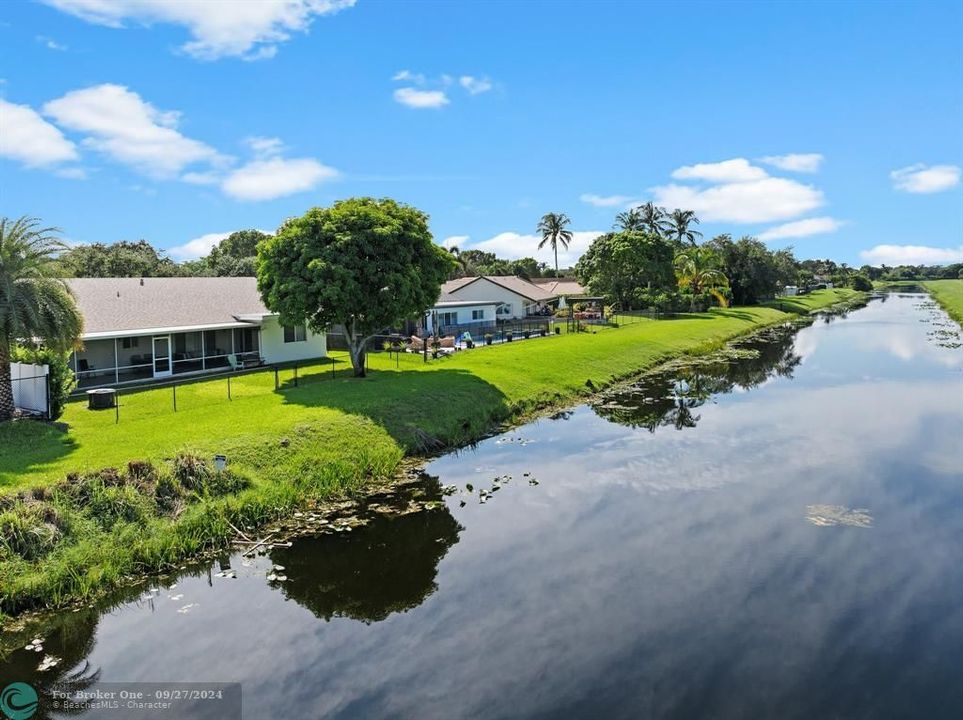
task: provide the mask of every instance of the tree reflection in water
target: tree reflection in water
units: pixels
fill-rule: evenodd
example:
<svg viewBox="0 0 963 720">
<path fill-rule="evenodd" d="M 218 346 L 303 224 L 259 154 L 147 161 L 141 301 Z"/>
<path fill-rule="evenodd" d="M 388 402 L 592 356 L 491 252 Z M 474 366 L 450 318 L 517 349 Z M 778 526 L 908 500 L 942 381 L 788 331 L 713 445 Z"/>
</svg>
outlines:
<svg viewBox="0 0 963 720">
<path fill-rule="evenodd" d="M 286 596 L 310 610 L 320 618 L 346 617 L 368 623 L 383 620 L 393 613 L 407 611 L 418 606 L 438 588 L 435 582 L 439 562 L 457 541 L 462 528 L 443 503 L 441 490 L 436 478 L 425 476 L 426 482 L 417 489 L 418 501 L 431 503 L 433 508 L 400 515 L 393 513 L 367 513 L 370 523 L 354 532 L 330 536 L 302 538 L 291 547 L 272 551 L 271 560 L 282 567 L 287 578 L 279 587 Z M 373 498 L 387 511 L 385 498 Z M 406 505 L 408 498 L 401 498 Z"/>
<path fill-rule="evenodd" d="M 794 351 L 795 328 L 780 327 L 766 332 L 752 339 L 736 345 L 737 349 L 753 351 L 754 356 L 731 359 L 713 359 L 694 361 L 691 366 L 647 375 L 631 386 L 606 393 L 592 407 L 598 415 L 612 422 L 635 428 L 647 428 L 651 433 L 662 427 L 673 427 L 678 430 L 695 427 L 702 417 L 696 411 L 715 395 L 729 393 L 738 388 L 746 390 L 757 387 L 774 376 L 790 378 L 803 358 Z"/>
</svg>

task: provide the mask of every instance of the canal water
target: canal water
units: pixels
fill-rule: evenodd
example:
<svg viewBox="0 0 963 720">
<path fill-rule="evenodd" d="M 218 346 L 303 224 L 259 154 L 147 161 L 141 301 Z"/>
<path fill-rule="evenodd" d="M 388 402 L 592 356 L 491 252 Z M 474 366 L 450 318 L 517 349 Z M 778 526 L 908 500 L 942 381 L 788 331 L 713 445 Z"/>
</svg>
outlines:
<svg viewBox="0 0 963 720">
<path fill-rule="evenodd" d="M 48 694 L 57 688 L 94 690 L 113 682 L 239 682 L 245 718 L 963 718 L 963 353 L 955 327 L 925 294 L 890 294 L 845 317 L 819 319 L 809 327 L 775 330 L 721 359 L 652 375 L 627 388 L 433 461 L 406 492 L 423 510 L 394 515 L 378 502 L 366 511 L 364 527 L 305 538 L 251 559 L 236 554 L 114 598 L 100 608 L 63 613 L 32 627 L 23 638 L 41 640 L 42 650 L 18 648 L 0 662 L 0 679 L 26 681 Z M 121 717 L 93 709 L 82 717 Z M 195 708 L 190 717 L 219 717 Z"/>
</svg>

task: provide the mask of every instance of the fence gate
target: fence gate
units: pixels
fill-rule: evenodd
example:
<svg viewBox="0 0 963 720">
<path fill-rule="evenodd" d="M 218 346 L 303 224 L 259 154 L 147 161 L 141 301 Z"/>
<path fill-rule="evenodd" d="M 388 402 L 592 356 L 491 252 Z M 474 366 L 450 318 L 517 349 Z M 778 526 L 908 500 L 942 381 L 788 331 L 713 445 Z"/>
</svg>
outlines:
<svg viewBox="0 0 963 720">
<path fill-rule="evenodd" d="M 48 383 L 49 367 L 45 365 L 37 365 L 13 362 L 11 366 L 11 371 L 14 405 L 17 410 L 32 413 L 39 413 L 45 417 L 49 417 L 49 387 Z"/>
</svg>

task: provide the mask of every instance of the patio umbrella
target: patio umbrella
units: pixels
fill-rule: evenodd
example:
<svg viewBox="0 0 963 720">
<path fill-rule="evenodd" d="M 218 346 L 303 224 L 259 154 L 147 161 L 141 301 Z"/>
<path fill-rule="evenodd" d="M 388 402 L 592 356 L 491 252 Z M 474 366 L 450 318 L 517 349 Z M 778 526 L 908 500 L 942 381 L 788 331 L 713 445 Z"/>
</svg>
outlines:
<svg viewBox="0 0 963 720">
<path fill-rule="evenodd" d="M 567 306 L 566 302 L 566 298 L 562 295 L 559 299 L 558 308 L 561 309 L 565 309 Z"/>
</svg>

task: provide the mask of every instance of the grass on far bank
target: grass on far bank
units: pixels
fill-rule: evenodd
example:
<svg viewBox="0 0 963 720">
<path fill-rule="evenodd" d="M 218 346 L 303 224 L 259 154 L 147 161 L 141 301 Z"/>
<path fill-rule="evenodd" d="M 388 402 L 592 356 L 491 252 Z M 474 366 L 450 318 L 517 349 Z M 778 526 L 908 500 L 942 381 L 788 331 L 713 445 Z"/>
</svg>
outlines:
<svg viewBox="0 0 963 720">
<path fill-rule="evenodd" d="M 253 527 L 282 516 L 309 500 L 342 496 L 395 473 L 405 455 L 418 455 L 477 439 L 501 422 L 520 419 L 532 411 L 573 400 L 676 356 L 707 352 L 744 333 L 789 319 L 786 313 L 771 307 L 719 309 L 669 320 L 643 320 L 618 328 L 600 328 L 595 332 L 519 340 L 424 363 L 420 356 L 373 354 L 367 379 L 352 379 L 342 355 L 338 379 L 326 379 L 332 364 L 316 365 L 294 385 L 293 370 L 282 371 L 277 392 L 273 371 L 234 377 L 229 401 L 224 377 L 178 386 L 176 414 L 170 387 L 122 394 L 120 423 L 111 411 L 88 411 L 82 401 L 69 403 L 63 418 L 68 431 L 37 422 L 0 424 L 0 612 L 9 613 L 86 597 L 119 583 L 128 575 L 163 569 L 205 549 L 225 544 L 234 534 L 230 524 Z M 859 296 L 851 291 L 823 291 L 806 296 L 798 311 L 817 309 Z M 230 483 L 203 463 L 217 452 L 229 456 Z"/>
<path fill-rule="evenodd" d="M 943 280 L 922 281 L 920 284 L 927 289 L 934 298 L 946 311 L 956 321 L 963 327 L 963 279 L 947 279 Z"/>
</svg>

